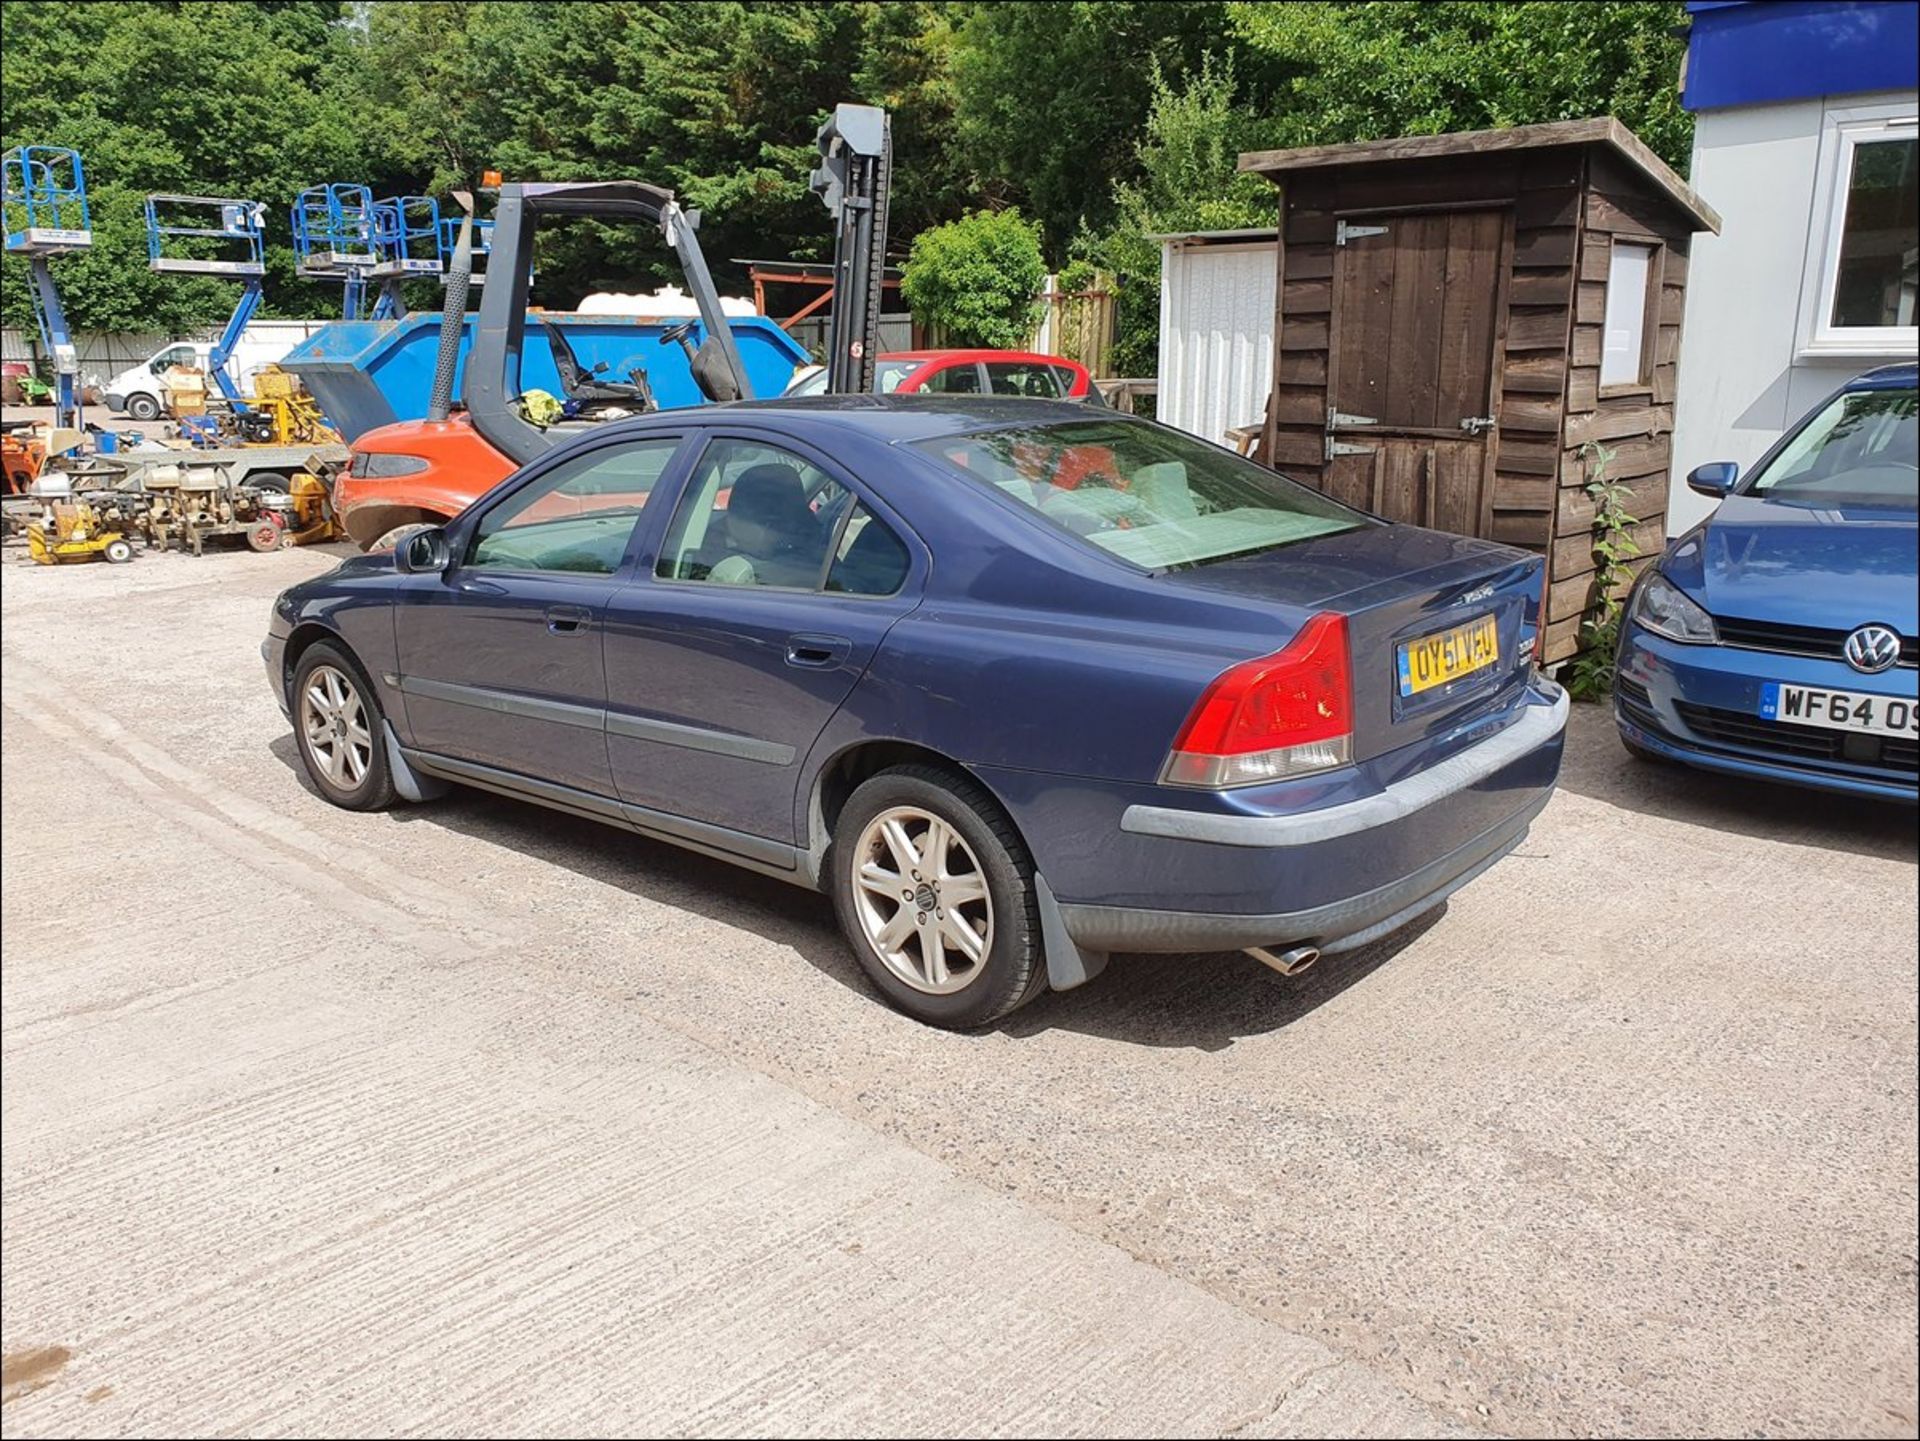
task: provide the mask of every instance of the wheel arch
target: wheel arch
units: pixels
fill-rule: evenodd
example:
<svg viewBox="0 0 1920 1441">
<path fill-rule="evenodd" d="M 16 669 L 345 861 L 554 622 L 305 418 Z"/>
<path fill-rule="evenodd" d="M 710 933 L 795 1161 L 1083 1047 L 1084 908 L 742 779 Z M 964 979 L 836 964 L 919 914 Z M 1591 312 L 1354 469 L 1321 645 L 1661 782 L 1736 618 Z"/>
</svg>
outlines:
<svg viewBox="0 0 1920 1441">
<path fill-rule="evenodd" d="M 922 763 L 966 779 L 986 794 L 1032 855 L 1032 843 L 1010 807 L 988 779 L 948 754 L 918 743 L 886 738 L 862 738 L 840 748 L 819 767 L 809 788 L 804 835 L 809 842 L 799 858 L 810 882 L 817 889 L 828 889 L 827 861 L 833 830 L 848 799 L 863 781 L 897 765 Z M 1036 858 L 1035 880 L 1042 922 L 1042 943 L 1050 987 L 1057 991 L 1075 988 L 1098 976 L 1108 964 L 1108 954 L 1079 947 L 1068 935 L 1063 916 Z"/>
</svg>

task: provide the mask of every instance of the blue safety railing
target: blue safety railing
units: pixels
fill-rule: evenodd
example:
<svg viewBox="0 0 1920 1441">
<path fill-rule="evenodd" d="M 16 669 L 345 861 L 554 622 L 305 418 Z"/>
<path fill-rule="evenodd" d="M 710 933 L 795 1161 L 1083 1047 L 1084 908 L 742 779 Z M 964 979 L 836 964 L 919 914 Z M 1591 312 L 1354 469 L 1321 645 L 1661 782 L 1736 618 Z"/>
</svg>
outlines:
<svg viewBox="0 0 1920 1441">
<path fill-rule="evenodd" d="M 374 215 L 376 262 L 369 273 L 380 281 L 380 289 L 370 316 L 377 320 L 404 318 L 407 313 L 402 287 L 407 278 L 441 274 L 444 268 L 441 252 L 441 219 L 437 200 L 428 196 L 393 196 L 376 202 Z"/>
<path fill-rule="evenodd" d="M 313 279 L 340 281 L 343 285 L 343 315 L 349 319 L 358 319 L 368 271 L 378 262 L 375 241 L 375 204 L 368 186 L 349 183 L 331 183 L 302 190 L 292 207 L 293 240 L 300 274 Z"/>
<path fill-rule="evenodd" d="M 264 275 L 265 206 L 259 202 L 231 198 L 157 193 L 146 198 L 145 213 L 150 269 L 158 272 L 195 273 L 246 277 Z"/>
<path fill-rule="evenodd" d="M 8 149 L 0 159 L 0 212 L 4 212 L 4 242 L 7 252 L 26 255 L 42 255 L 87 248 L 91 245 L 91 224 L 83 164 L 79 152 L 61 147 L 25 146 Z"/>
<path fill-rule="evenodd" d="M 83 421 L 77 354 L 52 273 L 51 258 L 91 247 L 92 236 L 84 167 L 78 151 L 51 146 L 20 146 L 0 154 L 0 228 L 6 252 L 27 258 L 33 285 L 32 298 L 42 349 L 53 358 L 55 425 L 79 431 Z"/>
<path fill-rule="evenodd" d="M 150 269 L 163 273 L 189 273 L 232 277 L 242 280 L 242 293 L 208 359 L 213 383 L 237 412 L 247 411 L 240 387 L 228 368 L 241 338 L 261 303 L 264 271 L 265 205 L 237 198 L 156 193 L 146 198 L 145 209 Z"/>
</svg>

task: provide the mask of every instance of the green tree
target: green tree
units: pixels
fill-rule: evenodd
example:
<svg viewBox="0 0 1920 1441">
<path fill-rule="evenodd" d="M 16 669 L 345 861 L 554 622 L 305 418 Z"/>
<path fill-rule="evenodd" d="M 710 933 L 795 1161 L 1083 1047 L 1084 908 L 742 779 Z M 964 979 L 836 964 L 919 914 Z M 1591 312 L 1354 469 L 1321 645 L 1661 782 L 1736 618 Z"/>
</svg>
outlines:
<svg viewBox="0 0 1920 1441">
<path fill-rule="evenodd" d="M 1151 77 L 1153 98 L 1133 164 L 1139 178 L 1120 181 L 1114 188 L 1115 223 L 1103 237 L 1081 236 L 1075 249 L 1115 275 L 1119 286 L 1115 346 L 1110 363 L 1116 375 L 1151 376 L 1157 372 L 1160 293 L 1160 243 L 1153 236 L 1185 231 L 1222 230 L 1273 226 L 1277 218 L 1278 196 L 1269 182 L 1237 171 L 1239 153 L 1270 143 L 1276 124 L 1252 114 L 1239 100 L 1232 64 L 1205 58 L 1199 70 L 1177 88 L 1157 72 Z"/>
<path fill-rule="evenodd" d="M 1076 0 L 1051 4 L 979 4 L 967 7 L 954 64 L 958 136 L 984 195 L 992 202 L 1019 201 L 1042 223 L 1050 257 L 1060 258 L 1081 229 L 1104 230 L 1114 215 L 1114 181 L 1132 176 L 1139 136 L 1154 101 L 1156 76 L 1175 82 L 1200 69 L 1207 55 L 1236 60 L 1254 106 L 1262 105 L 1272 79 L 1285 70 L 1264 55 L 1244 55 L 1227 6 L 1217 3 L 1136 3 L 1129 0 Z"/>
<path fill-rule="evenodd" d="M 949 344 L 1007 349 L 1026 346 L 1041 315 L 1037 296 L 1046 274 L 1037 225 L 1024 219 L 1017 209 L 978 212 L 922 232 L 915 240 L 903 274 L 902 293 L 918 322 L 940 328 Z"/>
<path fill-rule="evenodd" d="M 1500 127 L 1613 114 L 1683 173 L 1690 151 L 1691 119 L 1680 107 L 1678 83 L 1685 42 L 1677 34 L 1685 22 L 1683 7 L 1672 0 L 1607 0 L 1603 3 L 1481 0 L 1372 0 L 1368 3 L 1278 4 L 1232 3 L 1231 22 L 1245 47 L 1295 71 L 1277 95 L 1282 145 L 1302 145 Z"/>
<path fill-rule="evenodd" d="M 358 178 L 371 160 L 356 111 L 355 35 L 340 4 L 122 3 L 71 5 L 17 0 L 0 8 L 0 43 L 7 56 L 0 134 L 4 145 L 42 144 L 77 148 L 87 168 L 94 234 L 93 249 L 54 262 L 71 321 L 80 328 L 179 330 L 217 322 L 233 308 L 235 287 L 205 278 L 153 274 L 147 269 L 142 204 L 145 194 L 166 191 L 238 196 L 268 202 L 270 221 L 268 313 L 310 314 L 316 304 L 308 286 L 295 280 L 286 208 L 294 193 L 317 180 Z M 7 259 L 3 311 L 8 324 L 32 325 L 25 264 Z"/>
</svg>

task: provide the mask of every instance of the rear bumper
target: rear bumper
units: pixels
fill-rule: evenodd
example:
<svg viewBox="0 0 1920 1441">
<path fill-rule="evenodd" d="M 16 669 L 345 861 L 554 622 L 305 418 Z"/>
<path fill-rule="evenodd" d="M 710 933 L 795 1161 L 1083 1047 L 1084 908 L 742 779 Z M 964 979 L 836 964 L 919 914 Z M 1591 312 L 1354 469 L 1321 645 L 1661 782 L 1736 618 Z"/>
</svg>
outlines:
<svg viewBox="0 0 1920 1441">
<path fill-rule="evenodd" d="M 1059 901 L 1063 925 L 1075 943 L 1088 950 L 1176 952 L 1312 943 L 1325 952 L 1363 944 L 1429 910 L 1517 845 L 1551 794 L 1559 769 L 1567 711 L 1566 694 L 1550 682 L 1537 681 L 1499 729 L 1416 769 L 1393 757 L 1384 758 L 1385 775 L 1358 790 L 1346 785 L 1337 798 L 1279 788 L 1257 805 L 1230 793 L 1183 808 L 1163 804 L 1173 796 L 1163 787 L 1133 788 L 1122 794 L 1065 786 L 1021 792 L 1016 775 L 1004 771 L 986 777 L 1007 799 Z"/>
<path fill-rule="evenodd" d="M 1062 914 L 1070 936 L 1086 949 L 1132 952 L 1232 950 L 1258 946 L 1274 948 L 1310 943 L 1325 954 L 1351 949 L 1397 930 L 1437 906 L 1520 844 L 1532 821 L 1552 796 L 1549 787 L 1489 831 L 1413 873 L 1352 897 L 1305 910 L 1264 914 L 1210 913 L 1096 906 L 1062 906 Z"/>
</svg>

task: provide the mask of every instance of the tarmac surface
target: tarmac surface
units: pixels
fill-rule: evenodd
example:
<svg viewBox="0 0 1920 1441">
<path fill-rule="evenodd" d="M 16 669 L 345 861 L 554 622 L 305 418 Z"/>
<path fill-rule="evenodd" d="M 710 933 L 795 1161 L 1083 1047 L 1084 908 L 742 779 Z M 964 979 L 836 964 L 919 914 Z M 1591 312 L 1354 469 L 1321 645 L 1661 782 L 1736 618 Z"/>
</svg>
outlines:
<svg viewBox="0 0 1920 1441">
<path fill-rule="evenodd" d="M 130 566 L 33 567 L 15 545 L 0 555 L 5 872 L 0 1009 L 4 1435 L 314 1434 L 1487 1434 L 1916 1434 L 1916 816 L 1630 762 L 1602 710 L 1576 706 L 1564 785 L 1523 846 L 1414 931 L 1285 980 L 1244 956 L 1122 957 L 1091 987 L 1042 1000 L 986 1034 L 951 1036 L 903 1020 L 868 992 L 820 897 L 649 841 L 475 792 L 374 817 L 336 811 L 308 789 L 256 655 L 272 595 L 333 562 L 328 550 L 139 555 Z"/>
</svg>

